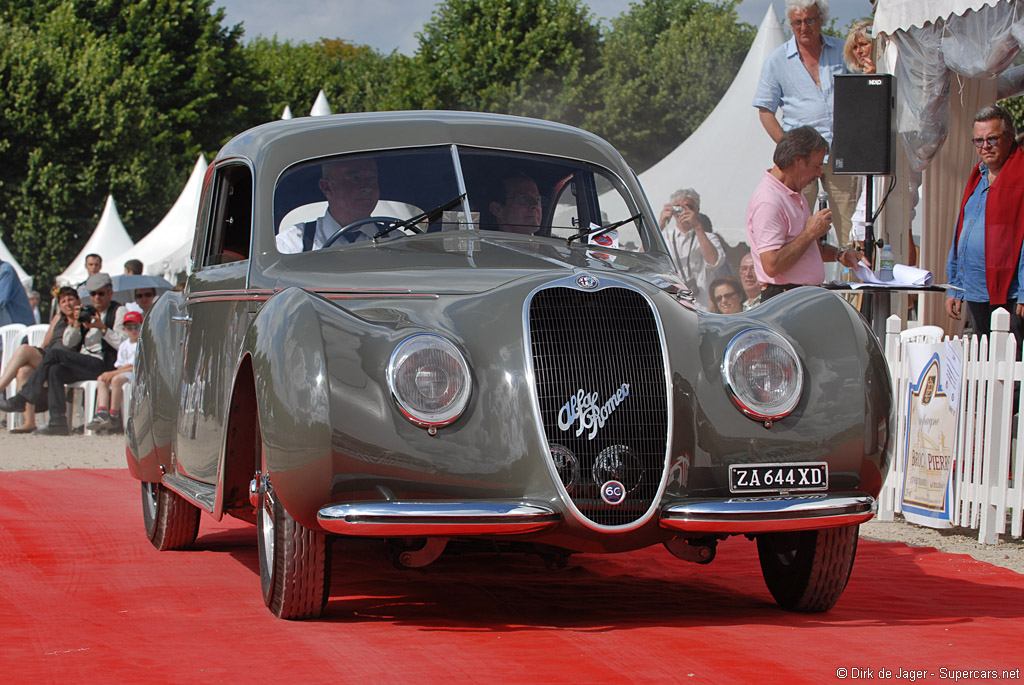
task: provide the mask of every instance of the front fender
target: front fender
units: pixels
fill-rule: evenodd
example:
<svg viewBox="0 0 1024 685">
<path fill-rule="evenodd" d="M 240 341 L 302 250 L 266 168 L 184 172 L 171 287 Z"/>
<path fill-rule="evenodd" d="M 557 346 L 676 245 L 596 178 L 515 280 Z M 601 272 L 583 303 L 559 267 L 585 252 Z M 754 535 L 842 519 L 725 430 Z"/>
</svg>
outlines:
<svg viewBox="0 0 1024 685">
<path fill-rule="evenodd" d="M 744 314 L 701 317 L 700 356 L 702 369 L 695 392 L 700 401 L 694 418 L 696 425 L 695 465 L 707 468 L 694 470 L 690 483 L 690 496 L 721 489 L 729 463 L 783 462 L 828 460 L 830 467 L 830 490 L 857 490 L 877 496 L 887 469 L 892 410 L 891 382 L 885 357 L 866 320 L 839 296 L 818 288 L 800 288 L 783 294 Z M 729 341 L 744 329 L 759 326 L 768 327 L 784 335 L 793 345 L 805 371 L 803 395 L 793 413 L 768 427 L 741 414 L 733 404 L 722 377 L 722 360 Z"/>
<path fill-rule="evenodd" d="M 259 311 L 245 337 L 243 356 L 250 355 L 254 375 L 263 452 L 268 474 L 280 502 L 297 521 L 310 528 L 317 528 L 316 508 L 330 499 L 333 478 L 331 408 L 333 395 L 345 395 L 345 387 L 366 388 L 380 382 L 370 374 L 378 370 L 366 368 L 359 351 L 377 339 L 389 339 L 394 333 L 386 327 L 371 323 L 321 298 L 298 288 L 287 288 L 268 300 Z"/>
</svg>

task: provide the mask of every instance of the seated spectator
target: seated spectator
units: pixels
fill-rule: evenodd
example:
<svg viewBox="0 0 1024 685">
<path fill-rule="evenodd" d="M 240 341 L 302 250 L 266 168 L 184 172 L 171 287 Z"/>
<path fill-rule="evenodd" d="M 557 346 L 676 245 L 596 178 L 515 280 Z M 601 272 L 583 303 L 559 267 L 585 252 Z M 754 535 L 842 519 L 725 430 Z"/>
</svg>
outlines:
<svg viewBox="0 0 1024 685">
<path fill-rule="evenodd" d="M 503 179 L 501 184 L 502 196 L 489 203 L 489 210 L 496 219 L 498 230 L 502 231 L 527 235 L 533 235 L 539 230 L 543 212 L 543 199 L 534 180 L 523 174 L 516 174 Z"/>
<path fill-rule="evenodd" d="M 134 360 L 143 317 L 138 311 L 128 311 L 124 318 L 124 328 L 129 337 L 120 344 L 114 369 L 101 373 L 97 378 L 97 410 L 94 420 L 85 426 L 88 430 L 100 433 L 123 433 L 122 410 L 124 385 L 132 381 Z"/>
<path fill-rule="evenodd" d="M 374 160 L 365 158 L 324 163 L 318 187 L 328 201 L 328 209 L 324 216 L 316 220 L 281 229 L 276 238 L 277 249 L 282 253 L 295 253 L 319 249 L 340 229 L 358 220 L 368 218 L 376 206 L 380 197 L 377 166 Z M 353 229 L 337 240 L 339 245 L 370 239 L 379 229 L 374 223 L 364 229 Z"/>
<path fill-rule="evenodd" d="M 743 309 L 742 305 L 745 297 L 743 287 L 739 281 L 730 277 L 714 279 L 709 288 L 710 294 L 710 309 L 711 313 L 726 314 L 742 313 Z"/>
<path fill-rule="evenodd" d="M 675 191 L 670 197 L 670 202 L 665 205 L 659 217 L 659 226 L 662 231 L 670 252 L 687 288 L 693 293 L 698 308 L 708 312 L 708 283 L 716 277 L 715 270 L 725 264 L 725 254 L 719 237 L 709 230 L 710 220 L 705 224 L 700 217 L 700 196 L 695 190 L 688 188 Z M 667 225 L 672 218 L 676 226 L 671 228 Z"/>
<path fill-rule="evenodd" d="M 13 356 L 0 377 L 0 388 L 5 387 L 17 376 L 19 390 L 23 387 L 32 373 L 38 366 L 47 351 L 54 348 L 63 348 L 63 331 L 71 324 L 71 320 L 80 302 L 76 288 L 63 287 L 58 291 L 57 298 L 59 312 L 52 319 L 41 347 L 35 347 L 28 344 L 22 344 L 15 351 Z M 37 429 L 34 405 L 27 404 L 23 413 L 23 425 L 9 431 L 14 434 L 31 433 Z"/>
<path fill-rule="evenodd" d="M 22 389 L 9 400 L 0 400 L 0 412 L 24 411 L 28 404 L 37 405 L 48 401 L 49 424 L 36 430 L 34 435 L 69 435 L 66 413 L 65 384 L 85 380 L 94 380 L 104 371 L 113 369 L 118 347 L 124 338 L 123 320 L 127 311 L 125 307 L 112 300 L 113 291 L 110 276 L 102 272 L 89 277 L 85 285 L 90 292 L 91 306 L 88 311 L 83 307 L 76 308 L 71 323 L 64 331 L 63 342 L 68 349 L 52 349 L 47 352 Z"/>
<path fill-rule="evenodd" d="M 741 258 L 739 269 L 741 283 L 745 292 L 746 300 L 743 305 L 744 312 L 760 304 L 762 286 L 757 277 L 752 254 L 748 252 Z"/>
</svg>

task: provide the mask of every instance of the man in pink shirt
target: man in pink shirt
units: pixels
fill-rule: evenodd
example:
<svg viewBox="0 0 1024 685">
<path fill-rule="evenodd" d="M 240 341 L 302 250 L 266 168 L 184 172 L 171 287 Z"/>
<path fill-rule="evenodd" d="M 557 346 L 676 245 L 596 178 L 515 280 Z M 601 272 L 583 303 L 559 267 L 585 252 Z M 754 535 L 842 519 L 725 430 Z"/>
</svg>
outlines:
<svg viewBox="0 0 1024 685">
<path fill-rule="evenodd" d="M 768 170 L 750 200 L 746 220 L 746 229 L 758 281 L 764 284 L 761 298 L 763 302 L 784 291 L 803 285 L 820 285 L 824 279 L 824 261 L 837 261 L 852 269 L 860 259 L 854 251 L 818 243 L 830 228 L 832 210 L 825 208 L 812 215 L 801 190 L 811 181 L 821 177 L 823 161 L 829 149 L 826 140 L 811 126 L 802 126 L 784 133 L 778 142 L 773 157 L 774 166 Z"/>
</svg>

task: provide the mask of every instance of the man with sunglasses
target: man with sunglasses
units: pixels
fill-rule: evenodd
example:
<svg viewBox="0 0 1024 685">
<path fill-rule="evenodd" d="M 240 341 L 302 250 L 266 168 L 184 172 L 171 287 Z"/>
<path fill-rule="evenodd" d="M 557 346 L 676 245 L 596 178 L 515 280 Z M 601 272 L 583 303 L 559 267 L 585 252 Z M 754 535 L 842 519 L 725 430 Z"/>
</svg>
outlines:
<svg viewBox="0 0 1024 685">
<path fill-rule="evenodd" d="M 830 12 L 827 0 L 786 0 L 785 8 L 788 21 L 794 36 L 773 51 L 766 60 L 753 102 L 763 126 L 774 142 L 778 143 L 784 132 L 803 126 L 810 126 L 819 132 L 831 147 L 833 136 L 834 100 L 833 93 L 834 75 L 849 73 L 843 57 L 845 40 L 822 34 L 822 25 L 828 25 Z M 851 221 L 859 194 L 857 176 L 835 176 L 827 162 L 823 167 L 820 182 L 829 199 L 830 206 L 834 211 L 832 219 L 841 246 L 849 246 Z M 815 206 L 819 180 L 813 179 L 802 191 L 810 206 Z M 782 112 L 781 125 L 775 116 L 780 107 Z"/>
<path fill-rule="evenodd" d="M 673 260 L 676 264 L 687 288 L 693 293 L 696 306 L 703 311 L 709 311 L 708 285 L 716 274 L 716 270 L 725 264 L 725 254 L 719 237 L 706 229 L 700 218 L 700 196 L 693 188 L 683 188 L 672 193 L 669 203 L 665 205 L 659 217 L 659 224 Z M 669 227 L 669 221 L 674 219 L 674 227 Z"/>
<path fill-rule="evenodd" d="M 113 290 L 110 275 L 101 272 L 91 275 L 84 284 L 90 295 L 90 306 L 76 307 L 71 325 L 65 329 L 62 341 L 66 349 L 52 349 L 47 352 L 24 386 L 12 399 L 0 400 L 0 412 L 23 411 L 30 402 L 41 412 L 40 403 L 47 402 L 49 414 L 49 425 L 35 430 L 36 435 L 67 435 L 69 431 L 66 415 L 65 384 L 85 380 L 94 380 L 103 372 L 114 368 L 119 346 L 126 337 L 123 323 L 127 308 L 112 300 Z"/>
<path fill-rule="evenodd" d="M 1024 242 L 1024 157 L 1016 142 L 1013 120 L 1007 111 L 997 106 L 981 108 L 974 118 L 972 140 L 980 160 L 972 171 L 962 198 L 955 236 L 947 260 L 946 270 L 948 282 L 957 289 L 947 291 L 946 310 L 950 317 L 959 321 L 963 315 L 963 304 L 966 300 L 967 316 L 977 335 L 990 334 L 991 313 L 997 308 L 1007 309 L 1011 315 L 1010 328 L 1017 340 L 1019 360 L 1024 330 L 1024 281 L 1020 272 L 1022 246 Z"/>
</svg>

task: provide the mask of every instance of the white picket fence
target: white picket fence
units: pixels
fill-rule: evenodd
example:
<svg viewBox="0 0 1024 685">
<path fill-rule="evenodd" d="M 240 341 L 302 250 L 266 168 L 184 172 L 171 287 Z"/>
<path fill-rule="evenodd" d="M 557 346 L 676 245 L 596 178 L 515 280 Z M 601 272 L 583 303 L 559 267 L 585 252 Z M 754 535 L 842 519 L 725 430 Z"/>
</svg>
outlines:
<svg viewBox="0 0 1024 685">
<path fill-rule="evenodd" d="M 1000 309 L 992 313 L 992 336 L 971 336 L 963 338 L 962 370 L 959 397 L 949 399 L 958 401 L 958 425 L 954 448 L 952 525 L 978 530 L 980 543 L 995 544 L 1004 533 L 1020 539 L 1024 522 L 1024 442 L 1015 438 L 1022 433 L 1021 411 L 1014 404 L 1014 381 L 1024 381 L 1024 363 L 1016 361 L 1016 340 L 1009 332 L 1009 313 Z M 896 419 L 893 461 L 879 499 L 879 519 L 889 520 L 902 511 L 901 498 L 906 444 L 907 396 L 910 381 L 906 356 L 907 346 L 918 342 L 940 342 L 939 336 L 915 333 L 919 328 L 901 332 L 901 320 L 893 315 L 886 323 L 885 351 L 892 377 Z"/>
</svg>

